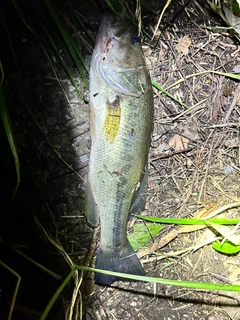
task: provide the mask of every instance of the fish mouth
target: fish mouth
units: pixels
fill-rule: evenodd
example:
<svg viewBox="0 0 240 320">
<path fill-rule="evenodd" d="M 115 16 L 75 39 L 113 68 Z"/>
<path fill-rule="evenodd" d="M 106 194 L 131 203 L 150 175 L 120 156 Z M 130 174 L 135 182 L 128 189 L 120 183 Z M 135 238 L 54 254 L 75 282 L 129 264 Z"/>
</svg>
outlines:
<svg viewBox="0 0 240 320">
<path fill-rule="evenodd" d="M 105 82 L 113 90 L 125 95 L 140 97 L 146 88 L 146 77 L 142 66 L 138 66 L 138 59 L 134 60 L 133 55 L 141 56 L 141 52 L 139 55 L 139 47 L 134 42 L 138 42 L 135 38 L 135 26 L 128 20 L 121 20 L 117 18 L 112 14 L 108 13 L 104 15 L 99 31 L 93 56 L 91 62 L 92 73 L 98 78 L 100 82 Z M 139 80 L 139 76 L 141 76 L 141 81 Z"/>
<path fill-rule="evenodd" d="M 119 20 L 114 23 L 115 24 L 110 25 L 111 31 L 113 34 L 114 39 L 119 40 L 125 38 L 127 38 L 132 30 L 133 29 L 131 24 L 130 21 L 125 20 L 123 21 L 119 21 Z"/>
<path fill-rule="evenodd" d="M 107 12 L 106 14 L 105 12 L 100 28 L 100 34 L 104 34 L 107 35 L 116 40 L 120 40 L 124 38 L 127 38 L 133 29 L 133 27 L 130 21 L 128 20 L 123 20 L 117 19 L 117 17 L 111 13 Z"/>
</svg>

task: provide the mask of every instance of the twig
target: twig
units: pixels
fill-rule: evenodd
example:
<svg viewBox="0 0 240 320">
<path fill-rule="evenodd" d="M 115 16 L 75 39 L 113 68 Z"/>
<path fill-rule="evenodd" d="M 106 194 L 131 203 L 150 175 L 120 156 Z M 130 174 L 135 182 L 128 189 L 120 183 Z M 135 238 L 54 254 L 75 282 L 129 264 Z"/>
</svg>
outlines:
<svg viewBox="0 0 240 320">
<path fill-rule="evenodd" d="M 240 94 L 240 84 L 239 84 L 236 90 L 234 95 L 233 100 L 225 117 L 223 121 L 225 123 L 227 122 L 234 108 L 235 108 L 238 97 Z"/>
<path fill-rule="evenodd" d="M 231 203 L 219 208 L 213 212 L 205 218 L 201 219 L 203 220 L 207 220 L 213 218 L 217 215 L 225 211 L 236 207 L 240 207 L 240 202 L 234 202 L 236 203 Z"/>
</svg>

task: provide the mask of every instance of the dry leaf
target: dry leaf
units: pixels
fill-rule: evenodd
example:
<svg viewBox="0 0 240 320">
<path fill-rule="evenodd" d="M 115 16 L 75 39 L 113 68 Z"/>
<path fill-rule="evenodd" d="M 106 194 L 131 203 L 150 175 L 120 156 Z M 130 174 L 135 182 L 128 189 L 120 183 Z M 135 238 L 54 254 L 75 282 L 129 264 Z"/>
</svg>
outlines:
<svg viewBox="0 0 240 320">
<path fill-rule="evenodd" d="M 240 274 L 239 261 L 238 263 L 237 259 L 229 258 L 227 260 L 223 262 L 224 267 L 228 270 L 229 275 L 229 279 L 234 283 L 240 283 Z"/>
<path fill-rule="evenodd" d="M 202 219 L 205 218 L 214 211 L 218 208 L 218 207 L 217 203 L 210 203 L 206 205 L 206 207 L 199 211 L 198 210 L 194 216 L 194 218 L 198 219 Z M 187 233 L 195 231 L 206 228 L 208 226 L 204 225 L 185 225 L 181 227 L 180 227 L 178 231 L 179 235 L 181 233 Z"/>
<path fill-rule="evenodd" d="M 163 247 L 177 237 L 179 234 L 184 233 L 188 233 L 203 229 L 207 227 L 207 225 L 184 225 L 178 228 L 174 229 L 173 229 L 165 235 L 159 239 L 155 240 L 153 244 L 150 247 L 151 250 L 155 251 Z M 210 203 L 206 205 L 206 207 L 201 210 L 196 212 L 194 216 L 194 218 L 199 219 L 205 218 L 215 210 L 216 210 L 218 206 L 217 203 Z"/>
<path fill-rule="evenodd" d="M 201 140 L 198 132 L 199 130 L 199 125 L 197 119 L 194 117 L 191 118 L 188 119 L 188 120 L 178 124 L 177 127 L 178 133 L 179 133 L 183 136 L 193 141 Z"/>
<path fill-rule="evenodd" d="M 210 229 L 206 229 L 195 242 L 196 242 L 196 248 L 199 248 L 206 244 L 212 243 L 213 242 L 217 240 L 219 238 L 217 237 L 216 237 Z"/>
<path fill-rule="evenodd" d="M 207 218 L 210 214 L 218 209 L 218 203 L 214 202 L 211 202 L 207 204 L 206 205 L 202 210 L 197 211 L 195 215 L 194 214 L 194 218 L 199 219 Z"/>
<path fill-rule="evenodd" d="M 185 36 L 181 38 L 180 37 L 178 44 L 176 45 L 176 49 L 181 52 L 184 54 L 182 55 L 187 55 L 189 51 L 189 48 L 191 44 L 191 40 L 189 36 Z"/>
<path fill-rule="evenodd" d="M 178 236 L 178 231 L 176 229 L 172 229 L 165 235 L 159 239 L 157 239 L 153 242 L 149 248 L 150 250 L 155 251 L 163 247 L 174 239 Z"/>
<path fill-rule="evenodd" d="M 175 148 L 174 149 L 176 152 L 178 151 L 181 151 L 187 149 L 189 141 L 188 139 L 183 137 L 179 135 L 175 135 L 174 137 L 170 139 L 169 143 L 169 147 Z"/>
<path fill-rule="evenodd" d="M 237 284 L 237 281 L 239 284 L 240 268 L 238 268 L 234 270 L 229 274 L 229 278 L 232 282 Z"/>
<path fill-rule="evenodd" d="M 224 96 L 227 97 L 234 94 L 234 86 L 228 83 L 226 83 L 223 87 L 222 89 L 223 91 Z"/>
<path fill-rule="evenodd" d="M 189 168 L 193 165 L 193 161 L 189 159 L 187 159 L 186 162 L 186 166 Z"/>
<path fill-rule="evenodd" d="M 236 73 L 240 73 L 240 64 L 236 65 L 233 69 L 233 72 Z"/>
<path fill-rule="evenodd" d="M 234 148 L 239 146 L 240 142 L 238 137 L 234 138 L 231 139 L 225 141 L 227 142 L 224 143 L 225 147 Z"/>
<path fill-rule="evenodd" d="M 234 235 L 234 230 L 236 233 L 236 227 L 232 229 L 230 227 L 222 225 L 219 225 L 208 222 L 209 226 L 215 230 L 224 237 L 224 240 L 228 240 L 233 243 L 233 244 L 237 246 L 240 245 L 240 236 L 235 234 Z"/>
<path fill-rule="evenodd" d="M 232 9 L 230 9 L 224 5 L 223 7 L 223 11 L 225 15 L 227 21 L 230 26 L 234 28 L 235 31 L 239 34 L 240 34 L 240 17 L 237 16 L 233 14 L 233 13 Z"/>
</svg>

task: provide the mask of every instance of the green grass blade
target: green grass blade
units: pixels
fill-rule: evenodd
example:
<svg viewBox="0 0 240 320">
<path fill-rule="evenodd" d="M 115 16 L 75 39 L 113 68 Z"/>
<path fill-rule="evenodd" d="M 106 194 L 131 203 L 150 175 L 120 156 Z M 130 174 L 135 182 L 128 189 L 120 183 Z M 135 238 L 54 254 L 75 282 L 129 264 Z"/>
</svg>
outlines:
<svg viewBox="0 0 240 320">
<path fill-rule="evenodd" d="M 51 46 L 54 53 L 59 62 L 69 78 L 69 79 L 80 97 L 83 101 L 83 96 L 79 90 L 77 85 L 73 78 L 69 69 L 64 60 L 59 53 L 59 46 L 65 51 L 67 49 L 72 58 L 85 85 L 88 87 L 88 82 L 84 73 L 82 66 L 83 65 L 86 70 L 88 69 L 85 61 L 80 51 L 80 45 L 77 50 L 77 45 L 73 45 L 73 41 L 71 36 L 69 36 L 67 32 L 63 26 L 56 12 L 52 6 L 47 0 L 45 1 L 49 12 L 50 16 L 46 15 L 45 8 L 41 5 L 45 3 L 39 3 L 32 0 L 31 4 L 33 12 L 35 13 L 38 24 L 44 32 L 46 37 L 47 43 Z M 26 21 L 21 11 L 25 9 L 22 9 L 20 4 L 12 0 L 16 10 L 20 18 L 24 24 L 34 35 L 40 42 L 42 46 L 43 39 L 40 39 L 40 37 L 34 30 Z M 58 37 L 58 33 L 56 31 L 56 25 L 62 36 L 63 41 Z M 81 63 L 78 62 L 81 61 Z"/>
<path fill-rule="evenodd" d="M 240 252 L 240 245 L 236 245 L 232 243 L 233 242 L 227 240 L 223 243 L 218 240 L 212 243 L 212 247 L 217 251 L 221 252 L 221 253 L 230 255 L 233 254 L 235 255 L 236 254 L 239 252 Z"/>
<path fill-rule="evenodd" d="M 120 3 L 118 2 L 120 1 L 112 0 L 105 0 L 106 5 L 108 6 L 111 11 L 112 11 L 117 15 L 121 12 L 122 8 Z"/>
<path fill-rule="evenodd" d="M 69 78 L 69 79 L 74 87 L 80 98 L 83 100 L 83 98 L 82 94 L 78 88 L 77 84 L 76 83 L 71 74 L 71 73 L 64 60 L 59 53 L 59 51 L 55 43 L 52 39 L 51 35 L 49 34 L 47 34 L 48 38 L 53 50 L 56 57 L 59 62 Z"/>
<path fill-rule="evenodd" d="M 153 80 L 152 81 L 152 85 L 159 90 L 175 101 L 181 105 L 188 109 L 190 107 L 188 106 L 176 98 L 163 88 L 157 83 Z"/>
<path fill-rule="evenodd" d="M 4 76 L 2 66 L 0 61 L 0 70 L 2 73 L 2 79 L 0 82 L 0 116 L 2 120 L 4 128 L 11 150 L 14 160 L 17 178 L 17 182 L 12 196 L 12 202 L 14 198 L 18 189 L 20 182 L 20 167 L 19 160 L 16 143 L 14 137 L 14 135 L 10 117 L 7 107 L 6 103 L 2 86 Z"/>
<path fill-rule="evenodd" d="M 146 282 L 157 283 L 165 285 L 168 285 L 184 287 L 188 288 L 197 289 L 216 291 L 225 291 L 240 292 L 240 285 L 218 284 L 209 283 L 197 282 L 188 281 L 176 280 L 172 280 L 168 279 L 151 277 L 134 275 L 103 270 L 91 268 L 89 267 L 77 266 L 77 269 L 83 270 L 84 271 L 97 272 L 99 273 L 111 275 L 119 277 L 125 277 L 123 278 L 134 280 Z"/>
<path fill-rule="evenodd" d="M 45 320 L 47 317 L 49 312 L 56 301 L 58 297 L 66 285 L 70 280 L 76 270 L 80 270 L 94 272 L 111 275 L 119 277 L 123 277 L 127 279 L 146 282 L 163 284 L 164 285 L 168 285 L 196 289 L 215 291 L 223 291 L 236 292 L 240 292 L 240 285 L 206 283 L 200 282 L 185 281 L 151 277 L 128 274 L 110 271 L 81 266 L 75 266 L 64 280 L 49 302 L 42 315 L 40 320 Z"/>
<path fill-rule="evenodd" d="M 159 233 L 164 227 L 158 224 L 152 223 L 138 223 L 133 225 L 133 232 L 132 232 L 128 235 L 128 239 L 131 245 L 135 251 L 138 250 L 142 249 L 144 247 L 148 247 L 148 246 L 151 242 L 152 239 L 159 234 Z"/>
<path fill-rule="evenodd" d="M 83 69 L 81 65 L 78 61 L 78 56 L 85 67 L 86 66 L 84 60 L 84 59 L 80 53 L 77 55 L 73 45 L 71 37 L 68 34 L 67 30 L 63 27 L 61 22 L 54 8 L 51 4 L 49 0 L 45 0 L 45 3 L 54 20 L 57 25 L 60 32 L 63 38 L 67 48 L 72 57 L 73 60 L 77 68 L 79 73 L 81 76 L 84 83 L 87 88 L 89 87 L 88 82 L 84 73 Z"/>
<path fill-rule="evenodd" d="M 94 42 L 94 38 L 90 33 L 88 28 L 86 28 L 86 27 L 82 20 L 83 19 L 81 15 L 81 13 L 77 12 L 76 11 L 75 18 L 77 22 L 77 25 L 78 23 L 81 27 L 81 28 L 85 33 L 89 39 L 90 41 Z"/>
<path fill-rule="evenodd" d="M 21 281 L 21 276 L 15 271 L 3 262 L 0 259 L 0 266 L 2 266 L 4 268 L 15 277 L 17 278 L 17 279 L 14 292 L 12 298 L 10 305 L 8 317 L 7 319 L 10 320 L 12 319 L 12 315 L 14 310 L 15 304 L 19 290 Z"/>
<path fill-rule="evenodd" d="M 64 288 L 71 279 L 73 275 L 76 270 L 76 268 L 74 268 L 68 275 L 61 284 L 57 290 L 52 297 L 45 309 L 41 316 L 40 320 L 45 320 L 47 317 L 49 312 Z"/>
<path fill-rule="evenodd" d="M 184 218 L 180 219 L 176 218 L 160 218 L 150 217 L 146 216 L 136 215 L 136 217 L 146 221 L 150 221 L 152 222 L 169 224 L 184 225 L 205 225 L 208 223 L 212 223 L 222 225 L 235 225 L 239 223 L 240 221 L 240 219 L 233 219 L 219 218 L 215 218 L 206 220 L 191 218 Z"/>
</svg>

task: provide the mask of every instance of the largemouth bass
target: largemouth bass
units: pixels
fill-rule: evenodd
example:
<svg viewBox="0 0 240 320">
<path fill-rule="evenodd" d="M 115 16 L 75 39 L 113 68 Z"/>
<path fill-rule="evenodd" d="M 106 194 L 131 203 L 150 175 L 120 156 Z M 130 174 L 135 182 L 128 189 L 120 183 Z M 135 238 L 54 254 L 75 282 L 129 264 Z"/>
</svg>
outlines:
<svg viewBox="0 0 240 320">
<path fill-rule="evenodd" d="M 127 238 L 127 225 L 131 209 L 138 212 L 138 200 L 146 182 L 146 168 L 151 136 L 153 129 L 153 95 L 150 77 L 146 66 L 139 39 L 136 35 L 136 31 L 132 24 L 126 21 L 116 20 L 114 16 L 108 13 L 103 18 L 96 41 L 91 61 L 90 76 L 90 113 L 91 147 L 88 182 L 86 194 L 86 216 L 89 223 L 94 226 L 99 225 L 99 217 L 101 227 L 100 246 L 97 253 L 96 268 L 140 275 L 145 275 L 144 270 Z M 112 276 L 95 273 L 95 283 L 107 285 L 120 279 Z"/>
</svg>

